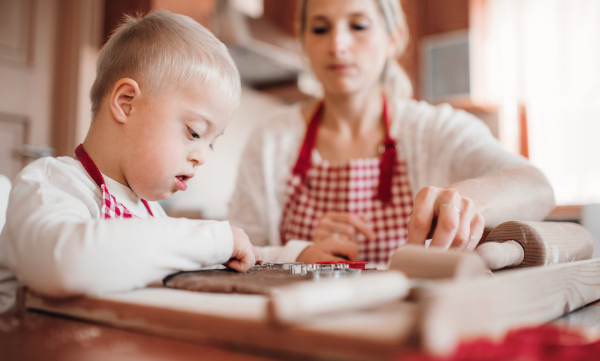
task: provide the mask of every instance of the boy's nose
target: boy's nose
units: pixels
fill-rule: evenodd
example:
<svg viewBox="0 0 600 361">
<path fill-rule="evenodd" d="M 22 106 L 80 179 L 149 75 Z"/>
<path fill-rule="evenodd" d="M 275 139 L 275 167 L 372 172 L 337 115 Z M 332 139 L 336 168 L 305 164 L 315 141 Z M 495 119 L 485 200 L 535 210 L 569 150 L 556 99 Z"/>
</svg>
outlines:
<svg viewBox="0 0 600 361">
<path fill-rule="evenodd" d="M 205 163 L 206 159 L 206 155 L 205 157 L 206 152 L 204 152 L 200 149 L 194 149 L 190 154 L 189 152 L 188 160 L 192 163 L 194 167 L 199 166 Z"/>
</svg>

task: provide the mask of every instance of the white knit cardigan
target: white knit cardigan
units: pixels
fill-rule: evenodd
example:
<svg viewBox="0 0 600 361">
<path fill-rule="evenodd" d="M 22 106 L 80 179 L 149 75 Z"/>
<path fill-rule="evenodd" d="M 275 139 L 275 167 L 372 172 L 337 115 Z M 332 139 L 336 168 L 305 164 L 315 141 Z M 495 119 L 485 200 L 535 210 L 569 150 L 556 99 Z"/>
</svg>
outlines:
<svg viewBox="0 0 600 361">
<path fill-rule="evenodd" d="M 428 186 L 445 187 L 462 180 L 479 177 L 508 165 L 528 163 L 524 158 L 507 152 L 493 136 L 488 128 L 481 120 L 463 110 L 456 110 L 447 104 L 437 106 L 421 101 L 403 99 L 396 101 L 390 129 L 391 136 L 396 140 L 398 153 L 406 162 L 413 198 L 421 188 Z M 283 262 L 293 261 L 310 243 L 303 241 L 290 241 L 282 248 L 279 231 L 282 210 L 286 201 L 285 190 L 287 180 L 297 158 L 306 129 L 306 122 L 302 115 L 300 104 L 295 104 L 282 113 L 257 127 L 247 144 L 240 165 L 237 183 L 230 205 L 229 219 L 231 223 L 243 229 L 258 248 L 261 259 L 266 261 Z"/>
</svg>

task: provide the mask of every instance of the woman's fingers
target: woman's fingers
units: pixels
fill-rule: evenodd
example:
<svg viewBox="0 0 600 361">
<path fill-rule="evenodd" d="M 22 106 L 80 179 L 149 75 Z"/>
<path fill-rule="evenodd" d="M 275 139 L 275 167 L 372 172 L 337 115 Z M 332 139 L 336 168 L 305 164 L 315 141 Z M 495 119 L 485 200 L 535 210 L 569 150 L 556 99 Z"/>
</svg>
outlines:
<svg viewBox="0 0 600 361">
<path fill-rule="evenodd" d="M 320 242 L 317 242 L 307 248 L 297 257 L 297 262 L 312 263 L 323 261 L 340 261 L 347 260 L 358 261 L 358 247 L 356 243 L 351 241 L 331 237 Z"/>
<path fill-rule="evenodd" d="M 370 241 L 376 240 L 376 235 L 372 228 L 366 220 L 359 215 L 351 213 L 334 212 L 330 212 L 325 216 L 329 216 L 332 220 L 342 223 L 348 224 L 354 227 L 357 231 L 361 233 Z"/>
<path fill-rule="evenodd" d="M 336 221 L 326 215 L 319 220 L 315 228 L 315 234 L 319 230 L 326 238 L 334 234 L 343 235 L 352 240 L 355 236 L 355 229 L 352 225 L 345 223 Z"/>
<path fill-rule="evenodd" d="M 358 247 L 356 243 L 351 241 L 343 240 L 335 238 L 331 238 L 325 242 L 323 242 L 326 247 L 324 247 L 324 252 L 332 256 L 340 257 L 346 260 L 354 261 L 358 261 Z"/>
<path fill-rule="evenodd" d="M 416 196 L 413 208 L 414 210 L 408 225 L 408 238 L 407 243 L 420 244 L 425 244 L 428 235 L 435 226 L 430 246 L 439 247 L 446 249 L 450 247 L 460 249 L 473 250 L 479 241 L 483 232 L 484 220 L 472 200 L 461 196 L 457 191 L 450 189 L 443 189 L 432 187 L 425 187 Z"/>
<path fill-rule="evenodd" d="M 338 238 L 350 241 L 351 239 L 346 234 L 342 234 L 325 229 L 321 228 L 315 228 L 312 240 L 315 242 L 319 242 L 331 237 Z"/>
<path fill-rule="evenodd" d="M 484 230 L 485 226 L 485 222 L 484 218 L 481 214 L 477 212 L 474 217 L 471 223 L 471 235 L 467 244 L 465 250 L 469 251 L 473 251 L 477 246 L 483 235 Z"/>
<path fill-rule="evenodd" d="M 439 190 L 434 187 L 425 187 L 417 193 L 413 206 L 413 212 L 408 223 L 408 231 L 407 244 L 419 244 L 424 245 L 427 238 L 427 236 L 431 229 L 434 216 L 434 207 Z"/>
<path fill-rule="evenodd" d="M 313 234 L 313 241 L 321 241 L 332 236 L 348 240 L 356 240 L 357 233 L 364 234 L 368 241 L 372 241 L 376 240 L 376 235 L 369 223 L 360 216 L 355 214 L 344 212 L 327 212 L 316 224 Z"/>
<path fill-rule="evenodd" d="M 447 206 L 439 209 L 437 223 L 430 246 L 433 247 L 449 248 L 456 236 L 460 223 L 460 213 L 453 207 Z"/>
</svg>

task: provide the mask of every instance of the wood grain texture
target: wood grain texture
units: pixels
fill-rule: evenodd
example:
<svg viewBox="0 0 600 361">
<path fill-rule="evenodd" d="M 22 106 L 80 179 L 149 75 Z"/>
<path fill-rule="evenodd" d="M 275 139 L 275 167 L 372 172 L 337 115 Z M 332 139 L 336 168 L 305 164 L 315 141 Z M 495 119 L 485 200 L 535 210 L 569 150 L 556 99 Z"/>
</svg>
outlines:
<svg viewBox="0 0 600 361">
<path fill-rule="evenodd" d="M 501 337 L 508 329 L 543 324 L 600 298 L 600 258 L 544 267 L 522 268 L 500 272 L 494 277 L 429 281 L 414 283 L 418 290 L 415 294 L 415 302 L 397 302 L 368 310 L 333 313 L 304 319 L 287 327 L 271 322 L 268 312 L 268 297 L 260 295 L 223 294 L 201 293 L 161 288 L 140 290 L 103 297 L 87 297 L 65 300 L 48 300 L 27 292 L 25 296 L 26 307 L 126 329 L 189 341 L 202 342 L 219 342 L 286 352 L 298 355 L 341 358 L 355 360 L 384 360 L 393 359 L 403 352 L 412 351 L 418 347 L 439 354 L 451 352 L 460 340 L 484 337 Z M 416 344 L 416 334 L 421 344 Z"/>
<path fill-rule="evenodd" d="M 32 361 L 36 360 L 51 361 L 196 361 L 200 360 L 223 361 L 290 361 L 288 357 L 274 353 L 264 353 L 257 355 L 249 350 L 234 349 L 225 345 L 214 342 L 202 344 L 186 342 L 121 330 L 66 318 L 34 312 L 0 313 L 0 361 Z"/>
<path fill-rule="evenodd" d="M 487 266 L 490 270 L 496 270 L 508 267 L 514 267 L 518 266 L 523 262 L 524 256 L 524 250 L 520 243 L 512 240 L 510 240 L 503 242 L 486 242 L 477 247 L 475 251 L 485 262 Z"/>
<path fill-rule="evenodd" d="M 408 295 L 410 288 L 409 282 L 405 275 L 398 271 L 390 271 L 386 272 L 376 272 L 365 274 L 358 278 L 351 278 L 335 280 L 326 280 L 319 282 L 302 282 L 274 289 L 271 294 L 270 311 L 274 320 L 284 324 L 296 323 L 309 317 L 324 315 L 329 313 L 368 308 L 395 301 L 399 301 Z"/>
<path fill-rule="evenodd" d="M 508 240 L 513 240 L 519 243 L 524 249 L 524 257 L 520 267 L 550 265 L 587 259 L 592 258 L 594 242 L 591 234 L 584 228 L 578 224 L 566 222 L 537 222 L 511 221 L 502 224 L 493 229 L 487 237 L 486 242 L 504 242 Z"/>
<path fill-rule="evenodd" d="M 409 279 L 445 279 L 449 278 L 458 279 L 470 279 L 484 275 L 488 275 L 489 271 L 480 257 L 472 253 L 455 250 L 452 249 L 448 250 L 437 248 L 414 245 L 406 245 L 395 251 L 390 258 L 389 270 L 397 270 L 403 272 Z"/>
<path fill-rule="evenodd" d="M 191 292 L 163 288 L 145 289 L 103 297 L 85 297 L 63 300 L 50 300 L 28 292 L 25 297 L 25 304 L 27 308 L 68 316 L 118 328 L 193 342 L 214 342 L 280 351 L 298 355 L 338 358 L 353 360 L 391 360 L 406 350 L 407 342 L 411 341 L 416 325 L 416 305 L 407 303 L 396 303 L 365 311 L 346 312 L 340 315 L 328 315 L 314 318 L 308 317 L 304 322 L 293 327 L 284 327 L 273 323 L 268 319 L 267 308 L 268 297 L 260 295 L 221 294 Z"/>
<path fill-rule="evenodd" d="M 420 331 L 424 348 L 435 353 L 442 354 L 450 352 L 457 344 L 459 340 L 482 337 L 501 337 L 510 329 L 520 327 L 538 325 L 549 322 L 565 314 L 592 302 L 600 299 L 600 258 L 556 265 L 504 271 L 491 278 L 474 280 L 467 282 L 450 282 L 423 290 L 420 295 L 424 313 Z"/>
</svg>

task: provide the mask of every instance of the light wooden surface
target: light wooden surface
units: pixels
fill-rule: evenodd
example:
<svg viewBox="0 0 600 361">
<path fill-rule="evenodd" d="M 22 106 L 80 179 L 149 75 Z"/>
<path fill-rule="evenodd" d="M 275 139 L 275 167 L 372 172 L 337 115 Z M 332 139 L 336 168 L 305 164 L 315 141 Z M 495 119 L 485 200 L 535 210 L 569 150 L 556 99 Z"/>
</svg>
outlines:
<svg viewBox="0 0 600 361">
<path fill-rule="evenodd" d="M 10 315 L 0 315 L 0 353 L 2 361 L 42 360 L 47 361 L 63 361 L 67 360 L 88 361 L 108 360 L 113 361 L 182 361 L 203 360 L 226 361 L 251 361 L 306 360 L 306 356 L 295 356 L 288 353 L 272 352 L 266 349 L 250 348 L 210 341 L 205 343 L 177 341 L 169 337 L 158 337 L 104 326 L 93 323 L 71 319 L 60 316 L 27 311 Z M 557 320 L 554 324 L 581 329 L 591 336 L 600 335 L 600 300 L 588 306 L 571 313 Z M 393 361 L 398 361 L 397 357 L 392 357 Z"/>
<path fill-rule="evenodd" d="M 286 354 L 246 348 L 217 342 L 194 343 L 177 340 L 167 337 L 159 337 L 76 320 L 60 316 L 27 311 L 9 314 L 0 314 L 0 360 L 5 361 L 196 361 L 200 360 L 221 361 L 303 361 L 307 358 L 293 358 Z"/>
<path fill-rule="evenodd" d="M 424 310 L 421 334 L 424 348 L 433 352 L 443 354 L 452 350 L 459 341 L 483 336 L 500 337 L 511 328 L 543 324 L 585 305 L 600 299 L 600 259 L 593 259 L 543 267 L 536 267 L 503 271 L 490 278 L 473 280 L 469 282 L 450 282 L 423 290 L 421 294 Z"/>
<path fill-rule="evenodd" d="M 318 316 L 334 312 L 340 312 L 379 306 L 379 305 L 404 299 L 408 295 L 410 288 L 410 283 L 404 274 L 398 271 L 380 272 L 366 272 L 358 278 L 336 279 L 319 282 L 300 282 L 275 289 L 270 296 L 270 305 L 269 309 L 275 321 L 285 324 L 297 323 L 309 317 Z"/>
<path fill-rule="evenodd" d="M 451 249 L 445 250 L 438 248 L 420 246 L 416 245 L 406 245 L 395 251 L 390 258 L 388 269 L 402 271 L 409 279 L 446 279 L 451 278 L 457 280 L 466 280 L 488 274 L 489 271 L 481 258 L 474 254 Z"/>
<path fill-rule="evenodd" d="M 341 358 L 355 360 L 390 360 L 402 353 L 419 349 L 441 354 L 450 353 L 459 341 L 477 337 L 500 337 L 511 328 L 544 324 L 551 321 L 582 306 L 600 299 L 600 258 L 544 267 L 522 268 L 498 272 L 495 276 L 416 282 L 411 301 L 396 302 L 366 310 L 340 312 L 294 320 L 294 324 L 289 326 L 273 323 L 268 312 L 268 296 L 197 293 L 164 288 L 146 289 L 104 297 L 86 297 L 68 300 L 52 301 L 27 293 L 25 297 L 26 307 L 108 325 L 115 327 L 190 341 L 203 342 L 214 341 L 286 352 L 297 355 Z"/>
<path fill-rule="evenodd" d="M 594 242 L 590 233 L 584 228 L 578 224 L 566 222 L 537 222 L 511 221 L 502 224 L 493 229 L 487 237 L 485 242 L 504 242 L 510 240 L 517 242 L 523 247 L 523 261 L 518 265 L 522 267 L 539 266 L 544 266 L 587 259 L 592 258 Z M 485 253 L 488 263 L 495 264 L 498 258 L 506 256 L 500 252 L 496 258 L 493 253 Z M 521 257 L 516 252 L 514 257 Z M 513 258 L 509 263 L 515 263 Z M 486 246 L 484 242 L 480 247 Z"/>
<path fill-rule="evenodd" d="M 272 323 L 267 313 L 268 297 L 259 295 L 223 294 L 200 293 L 163 288 L 151 288 L 103 297 L 84 297 L 67 300 L 49 300 L 28 292 L 25 296 L 25 306 L 30 309 L 40 310 L 124 329 L 131 330 L 188 341 L 203 342 L 214 341 L 286 352 L 299 355 L 342 358 L 352 360 L 389 360 L 406 350 L 416 328 L 416 304 L 399 302 L 372 309 L 307 318 L 291 327 L 286 327 Z"/>
</svg>

